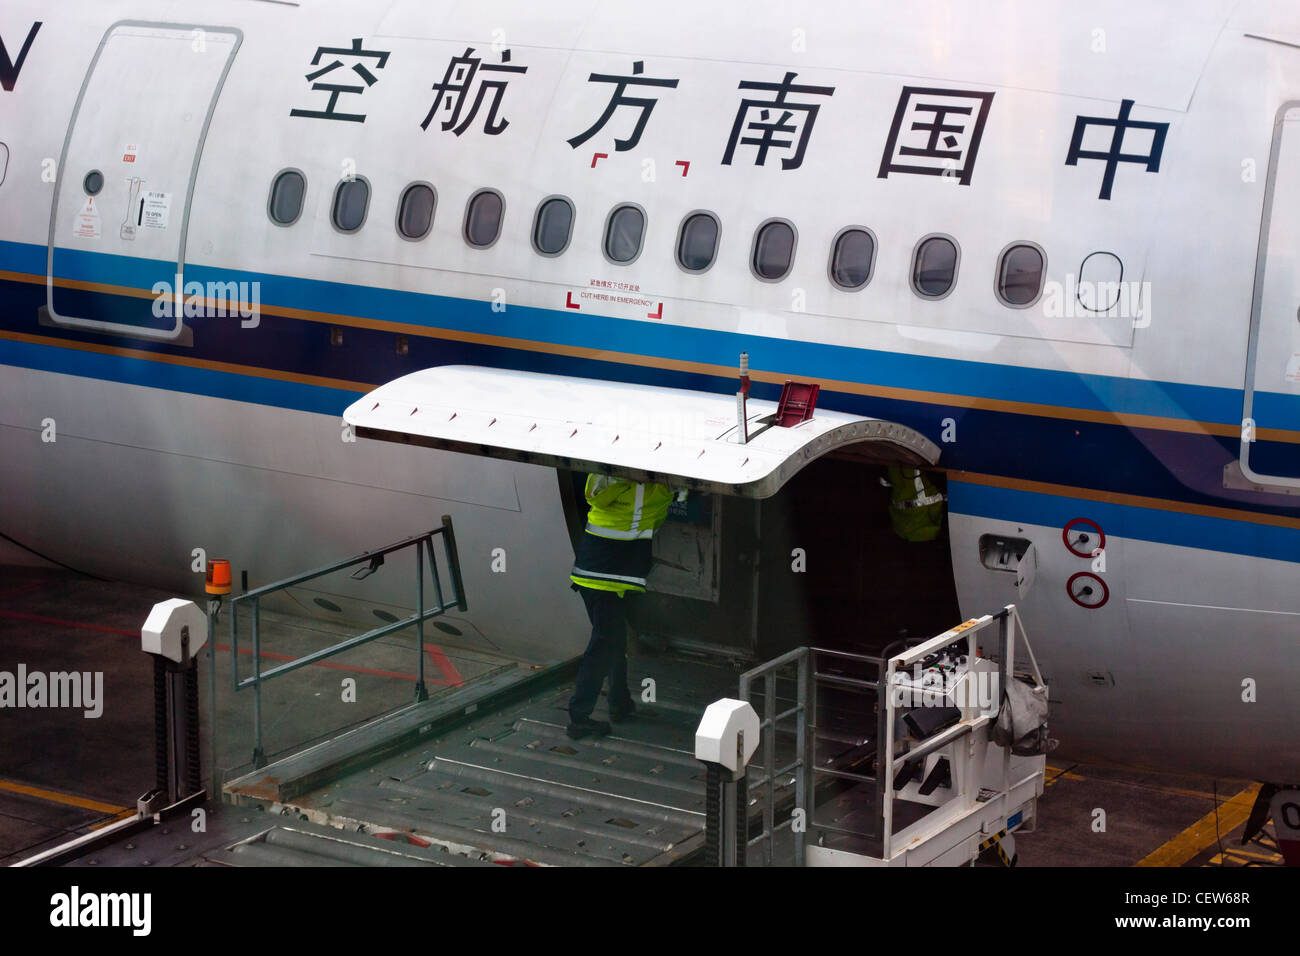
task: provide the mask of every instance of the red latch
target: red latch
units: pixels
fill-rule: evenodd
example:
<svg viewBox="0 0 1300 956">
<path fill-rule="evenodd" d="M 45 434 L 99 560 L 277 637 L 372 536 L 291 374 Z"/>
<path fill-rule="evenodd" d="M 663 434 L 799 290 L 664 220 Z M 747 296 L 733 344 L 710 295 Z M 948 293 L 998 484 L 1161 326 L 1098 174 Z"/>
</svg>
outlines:
<svg viewBox="0 0 1300 956">
<path fill-rule="evenodd" d="M 791 427 L 809 419 L 813 416 L 820 387 L 818 384 L 798 383 L 787 381 L 783 387 L 776 414 L 775 424 L 781 427 Z"/>
</svg>

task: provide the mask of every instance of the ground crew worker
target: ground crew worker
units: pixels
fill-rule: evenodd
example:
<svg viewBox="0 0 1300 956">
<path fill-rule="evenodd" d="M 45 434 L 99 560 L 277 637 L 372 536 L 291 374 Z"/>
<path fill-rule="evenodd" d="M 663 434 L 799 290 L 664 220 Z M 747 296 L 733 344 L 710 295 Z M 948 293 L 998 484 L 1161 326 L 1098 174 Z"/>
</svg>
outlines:
<svg viewBox="0 0 1300 956">
<path fill-rule="evenodd" d="M 605 679 L 609 678 L 608 702 L 611 721 L 620 722 L 635 714 L 635 705 L 627 686 L 626 640 L 627 624 L 625 595 L 644 591 L 651 564 L 651 537 L 667 516 L 675 493 L 663 484 L 637 482 L 591 473 L 586 480 L 585 497 L 590 507 L 587 524 L 579 543 L 571 576 L 572 586 L 582 595 L 592 626 L 590 641 L 579 667 L 574 694 L 569 703 L 570 722 L 566 732 L 573 739 L 610 733 L 610 724 L 591 717 Z M 685 489 L 677 492 L 678 501 L 685 499 Z"/>
<path fill-rule="evenodd" d="M 944 495 L 918 469 L 894 465 L 888 465 L 888 479 L 881 479 L 881 483 L 891 488 L 890 514 L 893 531 L 906 541 L 921 542 L 933 540 L 939 533 L 942 523 Z"/>
</svg>

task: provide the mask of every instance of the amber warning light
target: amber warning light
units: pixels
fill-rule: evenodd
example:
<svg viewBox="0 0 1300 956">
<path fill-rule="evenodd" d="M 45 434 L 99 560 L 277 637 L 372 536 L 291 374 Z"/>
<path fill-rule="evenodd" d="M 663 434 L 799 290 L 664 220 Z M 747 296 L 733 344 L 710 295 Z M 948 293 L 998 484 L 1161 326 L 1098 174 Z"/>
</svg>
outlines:
<svg viewBox="0 0 1300 956">
<path fill-rule="evenodd" d="M 232 590 L 230 561 L 224 559 L 213 559 L 207 563 L 205 589 L 208 594 L 219 595 L 229 594 Z"/>
</svg>

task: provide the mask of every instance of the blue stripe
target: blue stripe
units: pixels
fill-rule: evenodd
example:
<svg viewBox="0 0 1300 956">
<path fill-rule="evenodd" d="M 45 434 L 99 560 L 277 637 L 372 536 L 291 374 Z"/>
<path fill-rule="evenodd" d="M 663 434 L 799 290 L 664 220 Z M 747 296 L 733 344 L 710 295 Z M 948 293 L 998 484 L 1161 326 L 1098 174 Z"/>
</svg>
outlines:
<svg viewBox="0 0 1300 956">
<path fill-rule="evenodd" d="M 356 392 L 169 364 L 152 361 L 0 339 L 0 365 L 10 365 L 201 395 L 230 400 L 338 416 L 360 396 Z"/>
<path fill-rule="evenodd" d="M 741 343 L 749 351 L 751 366 L 821 379 L 837 379 L 884 386 L 1023 402 L 1027 396 L 1049 396 L 1051 405 L 1227 424 L 1240 423 L 1242 398 L 1240 389 L 1150 381 L 946 359 L 634 321 L 556 309 L 511 306 L 494 313 L 489 302 L 316 280 L 190 265 L 185 280 L 260 282 L 262 303 L 345 315 L 579 347 L 598 341 L 609 350 L 672 359 L 689 356 L 692 360 L 727 367 L 734 365 Z M 70 278 L 149 289 L 157 277 L 174 273 L 174 263 L 73 250 L 59 257 L 59 273 Z M 0 241 L 0 269 L 44 274 L 45 246 Z M 1260 395 L 1274 421 L 1300 421 L 1300 396 Z"/>
<path fill-rule="evenodd" d="M 954 513 L 1061 528 L 1074 518 L 1086 517 L 1098 523 L 1108 534 L 1191 548 L 1300 562 L 1300 530 L 1242 521 L 1103 502 L 962 482 L 957 479 L 949 479 L 949 509 Z"/>
</svg>

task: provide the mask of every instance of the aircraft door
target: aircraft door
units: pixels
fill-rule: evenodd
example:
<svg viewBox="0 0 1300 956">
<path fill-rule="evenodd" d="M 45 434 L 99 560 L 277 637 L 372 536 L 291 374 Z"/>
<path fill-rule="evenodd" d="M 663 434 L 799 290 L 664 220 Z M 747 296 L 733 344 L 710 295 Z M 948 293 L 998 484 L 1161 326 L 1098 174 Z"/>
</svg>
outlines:
<svg viewBox="0 0 1300 956">
<path fill-rule="evenodd" d="M 1241 467 L 1246 478 L 1263 485 L 1300 487 L 1300 442 L 1281 440 L 1300 432 L 1300 102 L 1283 106 L 1275 123 L 1255 284 L 1245 381 Z"/>
<path fill-rule="evenodd" d="M 191 199 L 211 115 L 243 34 L 235 28 L 120 20 L 106 31 L 88 70 L 65 137 L 52 206 L 47 258 L 47 297 L 42 322 L 67 327 L 173 341 L 184 334 L 183 317 L 155 306 L 157 282 L 173 292 L 185 265 L 185 243 Z"/>
</svg>

